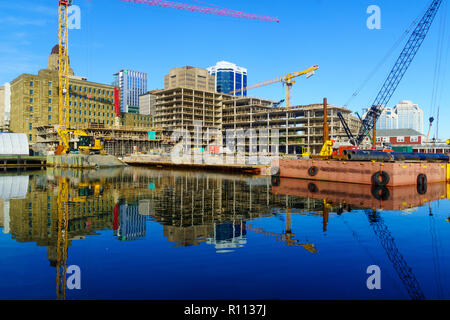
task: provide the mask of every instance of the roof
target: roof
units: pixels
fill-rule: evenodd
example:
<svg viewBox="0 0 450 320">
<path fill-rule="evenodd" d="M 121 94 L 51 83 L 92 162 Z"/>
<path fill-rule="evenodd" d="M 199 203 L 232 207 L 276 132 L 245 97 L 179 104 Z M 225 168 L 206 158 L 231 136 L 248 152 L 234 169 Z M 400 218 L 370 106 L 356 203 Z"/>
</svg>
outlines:
<svg viewBox="0 0 450 320">
<path fill-rule="evenodd" d="M 423 134 L 413 129 L 407 128 L 403 129 L 377 129 L 377 136 L 391 137 L 412 136 L 423 136 Z"/>
</svg>

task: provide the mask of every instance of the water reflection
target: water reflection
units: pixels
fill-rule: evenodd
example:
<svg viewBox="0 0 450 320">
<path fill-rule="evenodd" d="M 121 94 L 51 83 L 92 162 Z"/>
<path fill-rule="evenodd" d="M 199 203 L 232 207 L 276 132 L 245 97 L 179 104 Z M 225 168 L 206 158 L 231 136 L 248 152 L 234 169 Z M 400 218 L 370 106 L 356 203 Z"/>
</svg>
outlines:
<svg viewBox="0 0 450 320">
<path fill-rule="evenodd" d="M 83 171 L 48 169 L 45 173 L 31 176 L 0 176 L 0 209 L 3 232 L 10 233 L 17 242 L 35 242 L 40 246 L 47 246 L 49 260 L 54 261 L 58 216 L 58 185 L 61 177 L 67 178 L 68 188 L 68 241 L 82 239 L 103 230 L 113 230 L 113 234 L 119 241 L 131 241 L 145 238 L 147 218 L 163 224 L 163 236 L 178 246 L 194 246 L 204 242 L 215 246 L 218 253 L 245 246 L 248 229 L 261 233 L 266 233 L 252 226 L 251 219 L 285 214 L 286 228 L 278 234 L 265 234 L 288 243 L 290 213 L 304 213 L 321 216 L 323 220 L 323 231 L 327 231 L 327 224 L 330 212 L 341 213 L 359 208 L 364 208 L 407 211 L 428 202 L 447 198 L 447 184 L 430 184 L 426 194 L 419 194 L 414 186 L 388 188 L 383 199 L 369 186 L 282 178 L 278 186 L 272 186 L 269 178 L 180 171 L 150 170 L 135 168 L 124 168 L 92 171 Z"/>
<path fill-rule="evenodd" d="M 261 177 L 181 171 L 153 170 L 127 167 L 122 168 L 86 171 L 51 169 L 31 175 L 0 176 L 0 227 L 17 242 L 35 243 L 46 248 L 49 264 L 57 269 L 58 276 L 64 284 L 66 263 L 73 241 L 84 239 L 88 236 L 101 235 L 109 237 L 116 242 L 138 242 L 148 238 L 148 221 L 155 222 L 162 227 L 162 237 L 175 247 L 210 246 L 218 253 L 236 252 L 249 245 L 249 233 L 263 235 L 279 245 L 298 247 L 307 255 L 318 254 L 322 249 L 306 236 L 306 229 L 298 225 L 293 226 L 293 215 L 315 216 L 321 220 L 321 227 L 314 232 L 327 233 L 330 216 L 333 212 L 338 216 L 357 210 L 365 211 L 369 223 L 398 275 L 412 299 L 422 299 L 424 295 L 412 270 L 398 249 L 395 240 L 377 210 L 400 210 L 406 212 L 433 201 L 448 198 L 449 189 L 446 184 L 430 184 L 425 191 L 412 187 L 387 188 L 380 190 L 368 186 L 281 178 L 275 186 L 269 177 Z M 281 221 L 282 228 L 275 231 L 259 223 L 264 216 Z M 57 289 L 57 297 L 65 297 L 64 288 Z"/>
</svg>

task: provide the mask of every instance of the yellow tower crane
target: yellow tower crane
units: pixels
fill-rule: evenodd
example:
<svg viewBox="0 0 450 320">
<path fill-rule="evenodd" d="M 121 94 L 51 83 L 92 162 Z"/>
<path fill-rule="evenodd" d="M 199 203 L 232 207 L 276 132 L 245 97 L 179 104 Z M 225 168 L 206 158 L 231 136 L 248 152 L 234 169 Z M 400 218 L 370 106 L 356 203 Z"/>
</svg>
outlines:
<svg viewBox="0 0 450 320">
<path fill-rule="evenodd" d="M 59 144 L 55 154 L 65 154 L 69 149 L 69 134 L 67 131 L 69 124 L 67 116 L 67 112 L 69 107 L 69 65 L 68 42 L 68 12 L 69 8 L 72 4 L 72 0 L 59 0 L 59 11 L 58 9 L 59 23 L 58 35 L 59 41 L 59 66 L 58 70 L 59 86 L 59 119 L 58 132 Z"/>
<path fill-rule="evenodd" d="M 292 105 L 292 88 L 295 83 L 294 79 L 300 76 L 304 75 L 308 78 L 312 76 L 319 67 L 317 64 L 313 66 L 300 72 L 295 72 L 269 80 L 257 83 L 247 87 L 232 91 L 228 94 L 233 94 L 265 86 L 276 83 L 282 82 L 286 87 L 287 92 L 286 93 L 286 105 L 289 109 Z"/>
</svg>

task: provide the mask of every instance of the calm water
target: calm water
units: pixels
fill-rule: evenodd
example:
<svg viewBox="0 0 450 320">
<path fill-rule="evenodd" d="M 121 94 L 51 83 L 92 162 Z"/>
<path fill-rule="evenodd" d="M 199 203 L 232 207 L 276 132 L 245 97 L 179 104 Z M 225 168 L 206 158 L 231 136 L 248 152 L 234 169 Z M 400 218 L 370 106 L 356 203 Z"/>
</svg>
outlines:
<svg viewBox="0 0 450 320">
<path fill-rule="evenodd" d="M 0 175 L 0 299 L 280 299 L 450 299 L 450 223 L 446 221 L 450 215 L 447 184 L 430 185 L 424 194 L 419 194 L 415 187 L 374 191 L 368 187 L 281 179 L 279 186 L 272 187 L 270 178 L 195 172 L 127 168 L 101 171 L 62 171 L 50 170 L 28 174 Z M 372 265 L 379 265 L 381 273 L 381 290 L 369 290 L 366 283 L 369 276 L 366 269 Z M 68 289 L 63 284 L 77 272 L 64 274 L 64 266 L 79 266 L 81 289 Z"/>
</svg>

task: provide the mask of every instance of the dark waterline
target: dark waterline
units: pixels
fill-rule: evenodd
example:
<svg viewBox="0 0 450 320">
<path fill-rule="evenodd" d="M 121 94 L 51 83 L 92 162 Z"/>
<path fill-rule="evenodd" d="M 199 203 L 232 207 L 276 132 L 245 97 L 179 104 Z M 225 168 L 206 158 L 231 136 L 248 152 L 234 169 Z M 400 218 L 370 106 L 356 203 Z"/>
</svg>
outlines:
<svg viewBox="0 0 450 320">
<path fill-rule="evenodd" d="M 429 185 L 426 194 L 419 194 L 416 187 L 379 191 L 369 187 L 281 179 L 279 187 L 271 187 L 271 178 L 197 172 L 126 168 L 91 171 L 48 170 L 28 174 L 0 175 L 0 295 L 0 299 L 284 299 L 450 299 L 450 252 L 446 245 L 450 239 L 448 185 Z M 71 289 L 57 284 L 57 273 L 61 274 L 59 283 L 66 283 L 73 274 L 70 270 L 64 277 L 64 266 L 79 266 L 81 289 Z M 381 290 L 369 290 L 367 267 L 378 265 L 381 272 Z M 68 213 L 67 243 L 59 230 L 65 207 Z"/>
</svg>

